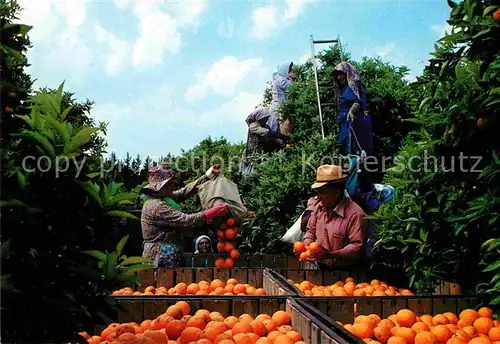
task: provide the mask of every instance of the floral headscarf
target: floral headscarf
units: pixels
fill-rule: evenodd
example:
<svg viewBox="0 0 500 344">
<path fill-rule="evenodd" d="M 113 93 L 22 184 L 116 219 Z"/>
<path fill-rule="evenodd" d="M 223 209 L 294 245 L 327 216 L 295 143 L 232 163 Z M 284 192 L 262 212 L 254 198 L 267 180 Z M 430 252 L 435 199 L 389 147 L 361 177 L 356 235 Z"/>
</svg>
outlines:
<svg viewBox="0 0 500 344">
<path fill-rule="evenodd" d="M 254 122 L 260 121 L 262 119 L 270 116 L 269 109 L 266 107 L 258 107 L 260 108 L 256 108 L 251 114 L 250 113 L 246 119 L 247 126 Z"/>
<path fill-rule="evenodd" d="M 350 64 L 346 62 L 340 62 L 335 68 L 333 73 L 334 75 L 338 72 L 342 72 L 346 74 L 347 81 L 348 85 L 357 96 L 361 100 L 361 94 L 360 89 L 362 84 L 362 80 L 359 72 Z M 337 84 L 335 80 L 335 86 Z"/>
<path fill-rule="evenodd" d="M 174 179 L 174 174 L 167 164 L 163 164 L 158 166 L 150 168 L 148 171 L 149 176 L 148 180 L 148 184 L 143 189 L 148 189 L 157 192 L 161 190 L 164 185 L 168 183 Z"/>
</svg>

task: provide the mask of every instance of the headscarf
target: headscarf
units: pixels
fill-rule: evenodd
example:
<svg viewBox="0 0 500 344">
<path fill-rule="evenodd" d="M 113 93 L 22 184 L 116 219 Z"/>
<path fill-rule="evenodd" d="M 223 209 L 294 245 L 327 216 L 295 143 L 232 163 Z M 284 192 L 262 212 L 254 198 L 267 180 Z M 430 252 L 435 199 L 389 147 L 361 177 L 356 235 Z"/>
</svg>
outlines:
<svg viewBox="0 0 500 344">
<path fill-rule="evenodd" d="M 198 237 L 195 242 L 195 252 L 193 253 L 199 253 L 199 248 L 198 250 L 199 244 L 202 239 L 207 239 L 209 242 L 210 252 L 213 252 L 212 244 L 211 240 L 208 236 L 204 235 L 202 235 Z"/>
<path fill-rule="evenodd" d="M 143 190 L 150 190 L 154 192 L 157 192 L 161 190 L 163 186 L 173 180 L 175 176 L 174 175 L 173 171 L 169 168 L 168 164 L 162 164 L 157 166 L 153 167 L 148 170 L 148 185 L 144 186 Z"/>
<path fill-rule="evenodd" d="M 275 73 L 273 73 L 273 80 L 277 78 L 275 77 L 281 76 L 287 78 L 289 75 L 289 71 L 290 67 L 293 63 L 293 61 L 289 61 L 285 62 L 281 62 L 277 67 L 277 69 Z"/>
<path fill-rule="evenodd" d="M 251 114 L 250 113 L 246 119 L 246 120 L 247 125 L 251 125 L 250 124 L 255 122 L 260 121 L 260 120 L 270 116 L 269 109 L 266 107 L 258 107 L 260 108 L 256 108 Z"/>
<path fill-rule="evenodd" d="M 340 62 L 335 68 L 333 73 L 338 72 L 342 72 L 346 74 L 347 81 L 348 85 L 356 95 L 361 100 L 361 94 L 360 89 L 362 85 L 362 80 L 359 72 L 350 64 L 346 62 Z M 337 85 L 336 79 L 334 84 Z"/>
</svg>

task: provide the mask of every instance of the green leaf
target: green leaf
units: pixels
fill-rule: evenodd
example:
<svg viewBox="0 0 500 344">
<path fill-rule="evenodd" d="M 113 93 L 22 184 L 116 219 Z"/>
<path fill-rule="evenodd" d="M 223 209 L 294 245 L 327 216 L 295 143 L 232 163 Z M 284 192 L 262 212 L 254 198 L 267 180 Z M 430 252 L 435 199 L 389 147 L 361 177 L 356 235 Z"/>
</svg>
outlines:
<svg viewBox="0 0 500 344">
<path fill-rule="evenodd" d="M 405 243 L 409 243 L 422 244 L 422 242 L 420 240 L 412 238 L 404 240 L 407 242 Z"/>
<path fill-rule="evenodd" d="M 55 118 L 49 115 L 43 115 L 42 118 L 48 122 L 56 131 L 62 138 L 65 143 L 69 141 L 70 137 L 70 135 L 65 124 L 66 123 L 60 122 Z"/>
<path fill-rule="evenodd" d="M 497 260 L 497 261 L 493 263 L 488 265 L 483 271 L 483 272 L 487 272 L 496 270 L 500 268 L 500 260 Z"/>
<path fill-rule="evenodd" d="M 27 205 L 21 201 L 16 199 L 11 199 L 13 200 L 5 201 L 0 201 L 0 207 L 7 208 L 11 208 L 18 207 L 23 208 L 29 213 L 38 213 L 42 211 L 41 209 L 35 208 L 32 207 Z"/>
<path fill-rule="evenodd" d="M 116 252 L 118 256 L 121 256 L 124 247 L 126 243 L 129 238 L 129 235 L 127 234 L 119 241 L 116 247 Z"/>
<path fill-rule="evenodd" d="M 125 258 L 120 264 L 120 266 L 125 266 L 133 264 L 146 264 L 150 263 L 150 260 L 148 258 L 138 257 L 127 257 L 129 258 Z"/>
<path fill-rule="evenodd" d="M 83 253 L 90 256 L 94 257 L 100 260 L 101 261 L 105 261 L 107 258 L 107 254 L 104 253 L 100 251 L 96 250 L 88 250 L 81 252 Z"/>
<path fill-rule="evenodd" d="M 90 140 L 92 134 L 102 129 L 98 128 L 86 127 L 77 132 L 64 147 L 64 153 L 67 154 L 76 150 L 80 148 Z"/>
<path fill-rule="evenodd" d="M 62 120 L 60 121 L 65 121 L 66 118 L 70 112 L 73 108 L 73 106 L 68 106 L 70 107 L 65 108 L 61 114 L 60 119 Z"/>
<path fill-rule="evenodd" d="M 490 239 L 486 241 L 481 245 L 481 249 L 485 249 L 493 245 L 498 239 L 493 238 L 491 239 Z"/>
<path fill-rule="evenodd" d="M 106 206 L 113 207 L 117 204 L 123 201 L 128 200 L 134 200 L 137 196 L 137 194 L 135 193 L 121 193 L 117 195 L 110 197 L 110 198 L 106 204 L 105 202 Z"/>
<path fill-rule="evenodd" d="M 46 137 L 37 132 L 26 130 L 22 133 L 32 138 L 39 144 L 40 148 L 42 148 L 44 153 L 50 155 L 50 157 L 54 158 L 56 154 L 54 146 L 52 145 Z"/>
<path fill-rule="evenodd" d="M 135 265 L 129 266 L 123 273 L 127 275 L 130 274 L 132 274 L 138 271 L 152 269 L 153 267 L 152 265 L 148 264 L 137 264 Z"/>
<path fill-rule="evenodd" d="M 108 216 L 114 217 L 125 218 L 136 220 L 140 220 L 139 218 L 132 214 L 125 211 L 116 210 L 112 210 L 105 213 Z"/>
<path fill-rule="evenodd" d="M 497 296 L 495 297 L 489 302 L 490 304 L 495 306 L 496 305 L 500 305 L 500 296 Z"/>
<path fill-rule="evenodd" d="M 86 181 L 88 182 L 82 182 L 78 181 L 78 183 L 89 195 L 100 208 L 104 208 L 100 197 L 98 191 L 97 192 L 95 186 L 93 183 Z"/>
<path fill-rule="evenodd" d="M 24 191 L 26 186 L 26 178 L 24 174 L 19 170 L 17 170 L 16 173 L 19 183 L 20 189 Z"/>
<path fill-rule="evenodd" d="M 91 179 L 92 179 L 101 175 L 101 173 L 99 172 L 95 172 L 93 173 L 87 174 L 87 177 Z"/>
<path fill-rule="evenodd" d="M 498 8 L 499 8 L 499 6 L 493 5 L 486 7 L 483 12 L 483 17 L 488 15 L 492 12 Z"/>
</svg>

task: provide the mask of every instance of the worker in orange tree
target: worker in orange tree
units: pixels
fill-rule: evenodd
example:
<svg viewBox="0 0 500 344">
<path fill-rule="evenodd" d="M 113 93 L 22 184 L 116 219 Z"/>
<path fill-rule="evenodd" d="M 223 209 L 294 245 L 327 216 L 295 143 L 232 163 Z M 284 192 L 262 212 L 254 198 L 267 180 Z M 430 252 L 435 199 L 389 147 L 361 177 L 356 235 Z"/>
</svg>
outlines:
<svg viewBox="0 0 500 344">
<path fill-rule="evenodd" d="M 303 241 L 306 246 L 314 242 L 320 245 L 316 249 L 315 259 L 329 266 L 345 266 L 354 265 L 363 258 L 367 232 L 367 225 L 366 214 L 356 203 L 344 194 L 346 177 L 341 166 L 333 165 L 323 165 L 318 168 L 316 181 L 311 187 L 319 192 L 317 196 L 320 202 L 316 205 L 307 224 L 306 232 Z"/>
<path fill-rule="evenodd" d="M 211 179 L 220 174 L 220 165 L 214 165 L 200 178 L 181 189 L 174 191 L 174 172 L 166 165 L 160 165 L 149 169 L 149 182 L 141 191 L 147 195 L 147 199 L 143 205 L 141 219 L 143 239 L 143 257 L 150 259 L 154 267 L 175 267 L 181 264 L 182 251 L 179 239 L 179 234 L 183 229 L 202 225 L 213 220 L 218 216 L 226 216 L 229 210 L 227 204 L 221 204 L 209 209 L 200 212 L 189 214 L 182 212 L 178 203 L 196 193 L 198 185 Z"/>
</svg>

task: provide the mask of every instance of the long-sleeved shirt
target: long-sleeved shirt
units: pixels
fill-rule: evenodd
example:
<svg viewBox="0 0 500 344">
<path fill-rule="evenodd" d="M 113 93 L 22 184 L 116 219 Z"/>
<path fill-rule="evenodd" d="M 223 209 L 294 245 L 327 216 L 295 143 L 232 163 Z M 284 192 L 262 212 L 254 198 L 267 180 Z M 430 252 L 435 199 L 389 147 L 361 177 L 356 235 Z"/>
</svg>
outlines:
<svg viewBox="0 0 500 344">
<path fill-rule="evenodd" d="M 334 209 L 329 211 L 320 203 L 317 205 L 312 213 L 307 225 L 307 229 L 303 241 L 307 245 L 315 241 L 324 249 L 329 252 L 337 254 L 340 260 L 346 263 L 356 261 L 363 253 L 363 248 L 366 241 L 367 229 L 368 224 L 365 218 L 366 214 L 355 202 L 348 198 L 344 198 Z"/>
</svg>

